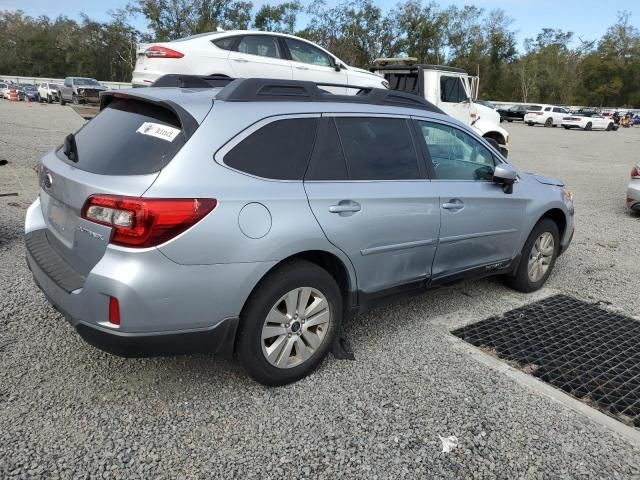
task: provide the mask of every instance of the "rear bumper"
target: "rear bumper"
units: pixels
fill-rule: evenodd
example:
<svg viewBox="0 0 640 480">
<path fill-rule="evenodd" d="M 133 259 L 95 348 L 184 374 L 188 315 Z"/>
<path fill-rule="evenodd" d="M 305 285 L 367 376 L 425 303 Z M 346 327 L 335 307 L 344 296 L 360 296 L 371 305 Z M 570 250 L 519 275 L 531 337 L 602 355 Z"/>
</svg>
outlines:
<svg viewBox="0 0 640 480">
<path fill-rule="evenodd" d="M 276 262 L 267 262 L 201 265 L 184 265 L 173 262 L 156 249 L 146 249 L 142 251 L 108 247 L 99 261 L 86 273 L 74 272 L 74 267 L 66 262 L 46 240 L 47 228 L 42 214 L 40 201 L 36 200 L 27 212 L 26 227 L 27 247 L 26 259 L 35 281 L 52 305 L 59 310 L 89 343 L 109 352 L 126 356 L 156 355 L 207 351 L 228 356 L 233 350 L 237 319 L 246 300 L 257 283 Z M 119 326 L 109 322 L 109 297 L 118 298 L 121 321 Z M 43 241 L 34 243 L 29 240 L 41 233 L 45 233 Z"/>
<path fill-rule="evenodd" d="M 124 357 L 141 357 L 184 354 L 191 353 L 214 353 L 230 359 L 234 351 L 235 337 L 239 321 L 238 317 L 225 318 L 214 326 L 189 330 L 145 333 L 138 333 L 122 332 L 115 329 L 88 323 L 78 318 L 71 312 L 59 300 L 65 296 L 78 295 L 73 293 L 68 294 L 60 289 L 55 283 L 38 265 L 31 254 L 27 252 L 27 263 L 33 275 L 34 280 L 52 306 L 61 313 L 87 343 L 111 354 Z"/>
</svg>

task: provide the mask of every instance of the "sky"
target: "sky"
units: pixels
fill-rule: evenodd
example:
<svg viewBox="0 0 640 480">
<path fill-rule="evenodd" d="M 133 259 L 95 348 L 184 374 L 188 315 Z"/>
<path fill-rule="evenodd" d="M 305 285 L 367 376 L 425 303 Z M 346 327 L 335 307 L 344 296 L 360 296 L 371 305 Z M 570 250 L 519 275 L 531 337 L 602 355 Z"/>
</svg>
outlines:
<svg viewBox="0 0 640 480">
<path fill-rule="evenodd" d="M 619 0 L 615 1 L 597 0 L 438 0 L 440 6 L 472 4 L 487 10 L 501 8 L 514 20 L 513 27 L 518 32 L 517 36 L 520 48 L 525 38 L 534 37 L 543 28 L 553 28 L 571 31 L 584 40 L 592 40 L 601 37 L 609 26 L 616 21 L 617 10 L 626 10 L 632 13 L 631 22 L 640 29 L 640 0 Z M 129 0 L 0 0 L 0 10 L 13 10 L 20 9 L 32 16 L 44 15 L 55 17 L 61 14 L 77 19 L 81 11 L 96 20 L 107 20 L 109 10 L 125 6 Z M 377 4 L 385 10 L 392 9 L 399 0 L 377 0 Z M 276 1 L 253 0 L 254 5 L 258 7 L 265 3 L 280 3 Z M 144 18 L 137 18 L 135 24 L 141 29 L 145 28 Z M 337 4 L 340 0 L 327 0 L 330 5 Z M 311 0 L 302 0 L 303 4 L 308 4 Z"/>
</svg>

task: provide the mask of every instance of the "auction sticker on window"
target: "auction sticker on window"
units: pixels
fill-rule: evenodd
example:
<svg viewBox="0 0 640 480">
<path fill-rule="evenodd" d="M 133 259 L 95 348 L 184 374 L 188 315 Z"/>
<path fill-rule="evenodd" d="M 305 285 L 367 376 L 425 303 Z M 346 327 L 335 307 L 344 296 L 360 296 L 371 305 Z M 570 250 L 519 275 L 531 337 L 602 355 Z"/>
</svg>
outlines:
<svg viewBox="0 0 640 480">
<path fill-rule="evenodd" d="M 165 125 L 151 122 L 144 122 L 138 129 L 136 132 L 142 134 L 151 136 L 165 140 L 171 142 L 177 137 L 180 132 L 180 129 Z"/>
</svg>

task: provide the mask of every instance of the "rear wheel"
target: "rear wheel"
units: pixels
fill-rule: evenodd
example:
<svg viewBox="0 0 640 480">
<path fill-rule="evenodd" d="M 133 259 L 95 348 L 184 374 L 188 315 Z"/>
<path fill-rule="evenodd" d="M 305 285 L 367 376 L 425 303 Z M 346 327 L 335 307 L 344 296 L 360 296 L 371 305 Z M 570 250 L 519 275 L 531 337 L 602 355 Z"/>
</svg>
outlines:
<svg viewBox="0 0 640 480">
<path fill-rule="evenodd" d="M 528 126 L 532 126 L 535 124 L 532 122 L 528 122 L 528 124 L 527 122 Z"/>
<path fill-rule="evenodd" d="M 251 377 L 262 384 L 272 386 L 287 384 L 299 380 L 313 371 L 327 354 L 334 340 L 342 319 L 342 294 L 334 278 L 324 269 L 310 262 L 299 260 L 281 266 L 267 276 L 252 294 L 243 310 L 237 348 L 239 360 Z"/>
<path fill-rule="evenodd" d="M 544 285 L 552 271 L 559 251 L 560 241 L 559 229 L 556 223 L 547 217 L 536 224 L 529 236 L 522 250 L 518 268 L 513 276 L 507 278 L 507 283 L 516 290 L 527 293 L 538 290 Z"/>
<path fill-rule="evenodd" d="M 545 122 L 544 126 L 547 127 L 552 127 L 553 125 L 553 120 L 550 116 Z"/>
<path fill-rule="evenodd" d="M 590 122 L 588 122 L 585 127 L 584 130 L 587 131 L 591 131 L 592 129 L 592 123 Z"/>
<path fill-rule="evenodd" d="M 59 102 L 61 106 L 62 106 L 66 105 L 66 102 L 63 97 L 61 93 L 59 93 Z"/>
<path fill-rule="evenodd" d="M 563 128 L 567 130 L 571 129 L 570 128 L 569 126 L 563 125 Z"/>
</svg>

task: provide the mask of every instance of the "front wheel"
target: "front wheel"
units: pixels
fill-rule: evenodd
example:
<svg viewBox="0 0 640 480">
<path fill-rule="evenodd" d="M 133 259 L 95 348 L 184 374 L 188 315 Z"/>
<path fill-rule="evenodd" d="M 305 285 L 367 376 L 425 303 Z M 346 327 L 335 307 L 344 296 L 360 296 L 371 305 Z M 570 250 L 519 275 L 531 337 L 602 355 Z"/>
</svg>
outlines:
<svg viewBox="0 0 640 480">
<path fill-rule="evenodd" d="M 63 97 L 61 93 L 59 95 L 59 102 L 61 106 L 67 105 L 66 104 L 66 102 Z"/>
<path fill-rule="evenodd" d="M 569 126 L 563 125 L 563 128 L 567 130 L 571 129 L 570 128 Z"/>
<path fill-rule="evenodd" d="M 270 386 L 282 385 L 296 381 L 311 373 L 321 362 L 331 347 L 341 323 L 343 309 L 341 292 L 335 280 L 326 270 L 310 262 L 299 260 L 280 266 L 266 277 L 251 295 L 241 315 L 241 327 L 238 338 L 237 351 L 240 362 L 251 377 L 262 384 Z"/>
<path fill-rule="evenodd" d="M 533 292 L 539 289 L 544 285 L 552 271 L 559 251 L 560 243 L 559 229 L 556 223 L 550 219 L 544 217 L 532 230 L 522 250 L 519 265 L 514 275 L 507 278 L 507 283 L 516 290 L 527 293 Z"/>
<path fill-rule="evenodd" d="M 606 131 L 611 131 L 615 128 L 614 127 L 613 123 L 609 123 L 606 129 Z"/>
<path fill-rule="evenodd" d="M 592 129 L 592 123 L 590 122 L 588 122 L 585 127 L 584 130 L 587 131 L 591 131 Z"/>
<path fill-rule="evenodd" d="M 527 122 L 528 126 L 532 126 L 535 124 L 532 122 Z"/>
</svg>

